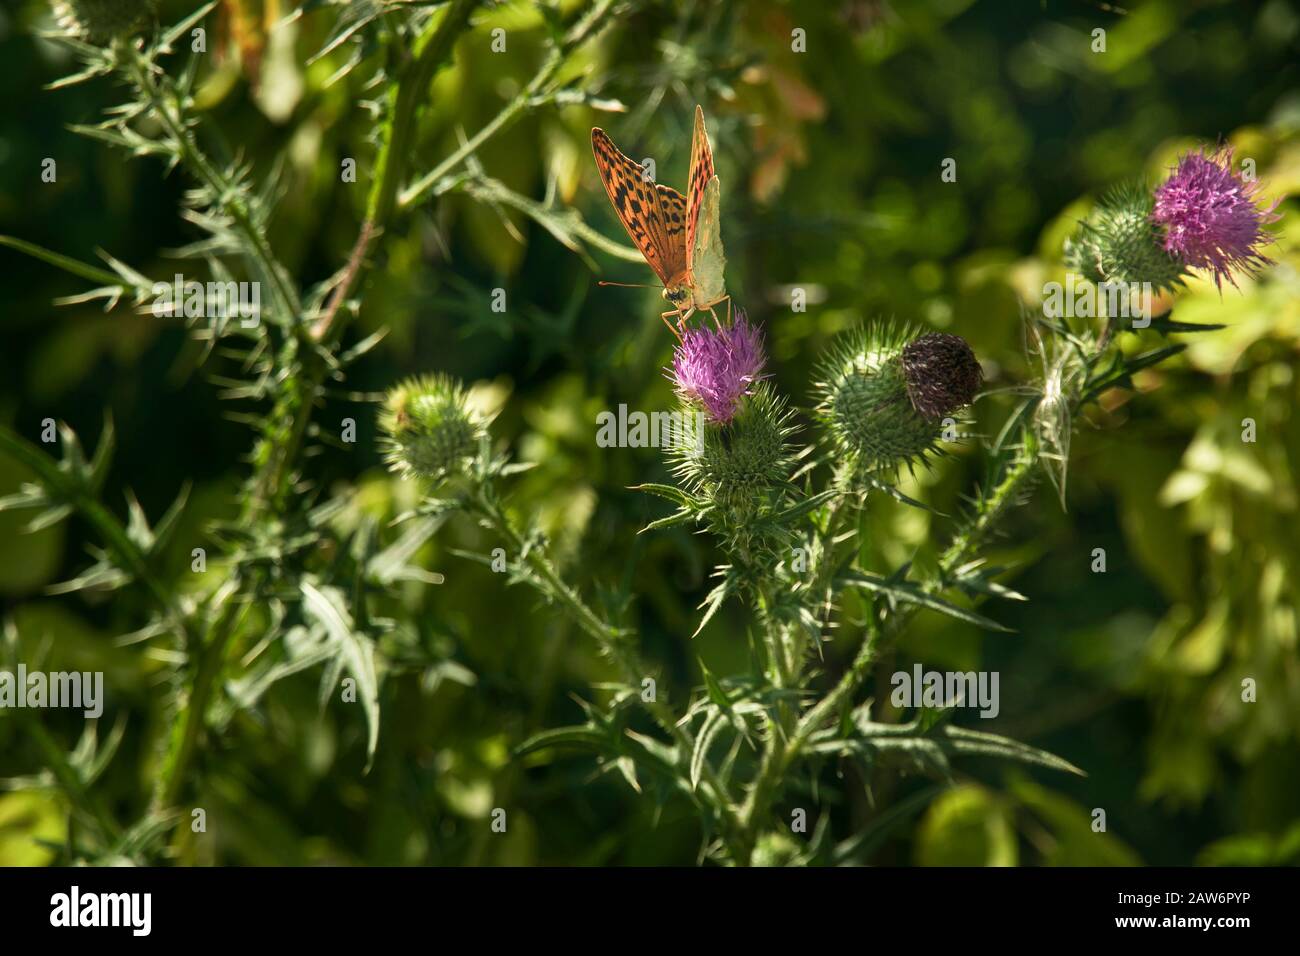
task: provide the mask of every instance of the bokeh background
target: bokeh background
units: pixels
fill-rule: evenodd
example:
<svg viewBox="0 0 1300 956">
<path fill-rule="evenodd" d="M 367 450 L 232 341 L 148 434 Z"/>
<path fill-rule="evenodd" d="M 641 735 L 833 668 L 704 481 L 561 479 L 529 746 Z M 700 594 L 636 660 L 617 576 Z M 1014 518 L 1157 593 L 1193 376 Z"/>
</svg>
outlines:
<svg viewBox="0 0 1300 956">
<path fill-rule="evenodd" d="M 1061 242 L 1101 190 L 1128 177 L 1158 178 L 1185 149 L 1224 139 L 1254 161 L 1268 199 L 1300 191 L 1300 8 L 1294 2 L 969 2 L 965 0 L 634 3 L 567 68 L 586 92 L 628 108 L 544 107 L 489 143 L 476 156 L 486 173 L 520 195 L 570 205 L 609 239 L 626 242 L 594 173 L 587 131 L 600 124 L 634 157 L 655 156 L 661 182 L 684 185 L 694 104 L 705 106 L 720 172 L 730 292 L 767 331 L 777 387 L 806 407 L 813 365 L 833 334 L 869 317 L 890 316 L 966 336 L 984 362 L 991 389 L 1011 389 L 1035 372 L 1024 353 L 1022 312 L 1061 271 Z M 985 634 L 943 616 L 921 615 L 880 673 L 912 666 L 1000 671 L 1002 709 L 986 728 L 1047 748 L 1087 770 L 1087 778 L 965 766 L 955 787 L 925 799 L 866 858 L 871 863 L 1243 864 L 1300 862 L 1300 664 L 1297 660 L 1300 283 L 1295 200 L 1282 204 L 1273 271 L 1234 290 L 1194 281 L 1175 306 L 1179 320 L 1227 323 L 1093 413 L 1075 436 L 1065 510 L 1045 482 L 994 549 L 1030 602 L 995 608 L 1014 634 Z M 318 707 L 315 673 L 284 680 L 254 709 L 237 714 L 199 762 L 210 833 L 186 846 L 182 863 L 693 864 L 701 833 L 685 803 L 656 808 L 585 757 L 556 754 L 514 762 L 510 750 L 540 728 L 572 722 L 608 671 L 586 638 L 453 548 L 490 545 L 474 527 L 452 522 L 419 557 L 446 582 L 404 586 L 393 601 L 418 620 L 429 654 L 392 666 L 383 683 L 380 749 L 366 774 L 364 722 L 344 704 Z M 587 592 L 630 591 L 643 649 L 676 687 L 747 668 L 744 607 L 728 606 L 694 642 L 688 639 L 717 554 L 706 539 L 679 531 L 636 536 L 660 508 L 627 486 L 667 477 L 654 449 L 598 449 L 594 417 L 605 408 L 670 409 L 669 345 L 657 292 L 595 287 L 596 279 L 651 282 L 649 270 L 590 248 L 577 253 L 516 212 L 457 194 L 427 204 L 390 227 L 354 335 L 389 332 L 348 381 L 357 393 L 380 392 L 412 372 L 448 371 L 502 408 L 494 432 L 539 466 L 514 484 L 514 501 L 549 530 L 571 576 Z M 207 525 L 232 513 L 252 435 L 236 417 L 260 410 L 220 399 L 221 356 L 198 366 L 199 347 L 171 320 L 54 301 L 86 290 L 86 283 L 0 247 L 0 420 L 34 440 L 44 417 L 68 422 L 90 446 L 111 413 L 120 441 L 105 497 L 125 516 L 127 488 L 153 518 L 193 484 L 173 557 L 178 588 Z M 357 233 L 373 151 L 365 66 L 329 84 L 348 48 L 308 65 L 339 19 L 328 6 L 278 29 L 288 2 L 226 0 L 197 92 L 205 145 L 218 155 L 243 156 L 263 176 L 281 159 L 284 189 L 269 237 L 303 283 L 321 281 L 341 265 Z M 0 231 L 90 262 L 101 249 L 155 278 L 182 270 L 167 253 L 197 238 L 178 215 L 186 178 L 69 132 L 121 96 L 109 81 L 46 92 L 73 64 L 34 33 L 50 22 L 45 4 L 30 0 L 0 7 Z M 9 646 L 44 648 L 47 669 L 104 670 L 111 697 L 100 731 L 121 724 L 122 744 L 95 789 L 127 816 L 156 770 L 161 664 L 146 647 L 116 640 L 139 624 L 133 597 L 50 594 L 87 565 L 93 537 L 80 519 L 27 535 L 24 514 L 0 514 L 0 591 Z M 433 87 L 421 124 L 416 171 L 429 168 L 498 111 L 540 65 L 547 38 L 534 4 L 506 2 L 480 16 Z M 15 720 L 0 718 L 0 864 L 39 864 L 55 859 L 68 814 L 57 793 L 15 789 L 43 763 Z M 353 489 L 356 510 L 388 518 L 412 504 L 414 490 L 386 474 L 375 449 L 374 406 L 339 395 L 318 420 L 358 419 L 359 441 L 311 460 L 318 489 Z M 951 522 L 914 509 L 882 507 L 872 519 L 874 565 L 888 571 L 949 532 Z M 821 796 L 842 834 L 917 789 L 903 778 L 866 793 L 857 779 L 829 780 Z M 951 515 L 980 472 L 973 444 L 903 487 Z M 69 749 L 81 734 L 81 716 L 49 712 L 44 724 Z M 1007 406 L 997 395 L 975 405 L 977 430 L 992 434 Z M 0 496 L 31 477 L 0 457 Z M 485 823 L 493 806 L 511 807 L 509 833 L 493 836 Z M 338 181 L 345 157 L 358 159 L 360 186 Z M 39 182 L 43 158 L 58 160 L 57 183 Z M 1258 682 L 1256 703 L 1239 702 L 1244 677 Z M 807 312 L 790 310 L 791 288 L 807 290 Z M 491 52 L 492 28 L 507 30 L 507 52 Z M 1107 833 L 1092 832 L 1091 810 L 1106 809 Z M 509 309 L 491 311 L 492 289 L 505 288 Z M 195 6 L 165 0 L 164 22 Z M 956 159 L 957 182 L 940 180 L 943 159 Z M 1106 573 L 1091 572 L 1094 548 L 1106 549 Z M 1242 419 L 1257 422 L 1257 441 L 1242 442 Z M 1106 53 L 1091 52 L 1094 29 L 1106 30 Z M 806 30 L 806 52 L 791 51 L 793 29 Z M 831 672 L 848 651 L 830 646 Z"/>
</svg>

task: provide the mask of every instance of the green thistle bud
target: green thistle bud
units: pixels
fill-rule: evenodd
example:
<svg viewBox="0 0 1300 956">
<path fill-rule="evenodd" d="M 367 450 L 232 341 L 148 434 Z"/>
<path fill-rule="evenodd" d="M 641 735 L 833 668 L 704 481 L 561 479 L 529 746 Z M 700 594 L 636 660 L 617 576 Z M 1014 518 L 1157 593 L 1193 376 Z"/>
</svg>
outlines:
<svg viewBox="0 0 1300 956">
<path fill-rule="evenodd" d="M 718 505 L 735 510 L 756 499 L 757 495 L 788 479 L 791 457 L 787 439 L 795 429 L 791 424 L 792 413 L 787 404 L 767 383 L 761 383 L 741 401 L 733 418 L 727 423 L 697 419 L 693 439 L 680 443 L 673 449 L 674 469 L 679 478 L 699 492 L 710 495 Z"/>
<path fill-rule="evenodd" d="M 69 33 L 92 43 L 103 44 L 119 36 L 131 35 L 148 24 L 155 12 L 155 0 L 52 0 L 52 5 L 57 21 Z"/>
<path fill-rule="evenodd" d="M 1149 283 L 1156 294 L 1180 285 L 1187 272 L 1184 264 L 1165 251 L 1162 229 L 1153 219 L 1154 197 L 1150 191 L 1138 183 L 1115 188 L 1104 197 L 1088 219 L 1080 224 L 1074 236 L 1065 242 L 1065 261 L 1068 269 L 1097 283 Z"/>
<path fill-rule="evenodd" d="M 937 333 L 916 336 L 913 330 L 878 324 L 847 334 L 833 349 L 821 368 L 816 389 L 819 415 L 846 467 L 867 471 L 888 471 L 938 452 L 944 429 L 944 418 L 971 402 L 981 382 L 980 366 L 968 345 L 959 336 Z"/>
<path fill-rule="evenodd" d="M 468 408 L 464 388 L 451 378 L 440 374 L 412 378 L 389 391 L 380 420 L 385 456 L 392 470 L 406 477 L 417 477 L 439 482 L 465 472 L 485 432 L 485 424 Z"/>
</svg>

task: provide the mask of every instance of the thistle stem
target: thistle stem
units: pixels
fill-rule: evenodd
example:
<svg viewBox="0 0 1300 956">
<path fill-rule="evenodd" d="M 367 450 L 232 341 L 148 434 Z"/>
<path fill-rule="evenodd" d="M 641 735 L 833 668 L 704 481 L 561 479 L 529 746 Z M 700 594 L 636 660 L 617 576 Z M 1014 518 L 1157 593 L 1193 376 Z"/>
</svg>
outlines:
<svg viewBox="0 0 1300 956">
<path fill-rule="evenodd" d="M 869 676 L 878 655 L 915 612 L 916 605 L 906 605 L 880 618 L 873 607 L 869 615 L 868 631 L 852 663 L 831 691 L 803 715 L 788 741 L 783 742 L 774 735 L 767 741 L 758 771 L 740 815 L 741 840 L 745 863 L 750 859 L 761 822 L 785 774 L 798 758 L 811 737 L 846 706 Z M 937 593 L 947 586 L 950 576 L 987 537 L 999 521 L 1019 499 L 1038 460 L 1038 442 L 1028 429 L 1021 447 L 1008 453 L 1010 459 L 992 493 L 984 498 L 976 515 L 943 553 L 938 574 L 923 586 L 928 593 Z M 839 525 L 839 511 L 834 509 L 828 519 L 828 540 L 832 540 Z"/>
<path fill-rule="evenodd" d="M 189 127 L 179 112 L 179 103 L 173 91 L 169 97 L 156 78 L 154 64 L 130 41 L 120 41 L 116 47 L 127 61 L 129 77 L 141 94 L 149 100 L 154 114 L 178 151 L 178 157 L 211 192 L 215 202 L 234 220 L 257 267 L 271 285 L 277 304 L 288 321 L 295 319 L 301 310 L 300 301 L 281 264 L 275 259 L 266 236 L 252 217 L 246 204 L 239 196 L 239 190 L 212 163 L 199 147 Z"/>
<path fill-rule="evenodd" d="M 506 513 L 490 486 L 480 486 L 467 500 L 470 512 L 480 518 L 487 527 L 505 539 L 514 553 L 521 555 L 543 584 L 542 593 L 558 603 L 579 627 L 595 640 L 602 652 L 617 665 L 624 680 L 631 685 L 638 685 L 649 673 L 636 651 L 628 645 L 625 631 L 606 621 L 589 607 L 574 588 L 565 581 L 544 549 L 534 542 L 528 542 Z M 732 856 L 736 858 L 738 846 L 734 838 L 739 828 L 734 810 L 728 799 L 726 788 L 706 761 L 703 781 L 712 806 L 722 820 L 722 835 Z M 646 703 L 647 709 L 658 726 L 671 737 L 682 755 L 689 757 L 693 749 L 693 740 L 679 724 L 670 708 L 656 697 Z"/>
</svg>

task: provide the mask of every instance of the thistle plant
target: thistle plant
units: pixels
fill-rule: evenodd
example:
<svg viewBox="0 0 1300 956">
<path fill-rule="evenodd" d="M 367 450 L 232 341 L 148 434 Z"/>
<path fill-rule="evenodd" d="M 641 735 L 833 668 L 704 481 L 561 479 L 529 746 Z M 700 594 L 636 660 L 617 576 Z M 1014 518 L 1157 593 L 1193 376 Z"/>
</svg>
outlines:
<svg viewBox="0 0 1300 956">
<path fill-rule="evenodd" d="M 1221 289 L 1224 279 L 1235 285 L 1234 273 L 1251 275 L 1272 262 L 1261 251 L 1272 239 L 1263 226 L 1276 220 L 1277 201 L 1263 209 L 1257 204 L 1258 181 L 1246 181 L 1233 166 L 1233 149 L 1222 146 L 1214 149 L 1204 148 L 1183 155 L 1168 177 L 1153 190 L 1136 183 L 1115 188 L 1104 197 L 1092 215 L 1066 244 L 1066 265 L 1095 282 L 1149 283 L 1158 293 L 1179 286 L 1194 270 L 1209 273 Z"/>
<path fill-rule="evenodd" d="M 702 816 L 706 854 L 725 864 L 786 865 L 850 861 L 871 834 L 835 838 L 824 826 L 800 841 L 776 811 L 781 800 L 815 789 L 820 766 L 827 760 L 855 763 L 868 779 L 900 759 L 906 771 L 951 782 L 956 761 L 976 754 L 1081 774 L 1068 760 L 1006 737 L 959 726 L 954 717 L 963 701 L 949 698 L 923 705 L 904 723 L 878 718 L 869 685 L 877 661 L 906 638 L 908 621 L 920 611 L 942 614 L 995 631 L 1002 627 L 974 604 L 1020 596 L 998 581 L 1007 571 L 981 556 L 1008 514 L 1031 499 L 1036 477 L 1046 472 L 1064 501 L 1070 439 L 1079 415 L 1109 389 L 1130 387 L 1133 375 L 1176 355 L 1184 346 L 1166 345 L 1132 356 L 1120 348 L 1111 325 L 1074 327 L 1042 316 L 1027 319 L 1027 341 L 1039 374 L 1017 388 L 1020 400 L 985 447 L 986 479 L 928 567 L 873 568 L 862 564 L 866 509 L 924 506 L 896 487 L 900 471 L 927 467 L 963 436 L 983 378 L 979 361 L 962 337 L 879 320 L 844 334 L 828 349 L 810 395 L 818 433 L 802 451 L 794 448 L 798 415 L 771 382 L 760 331 L 739 311 L 729 325 L 693 327 L 682 334 L 669 375 L 684 411 L 703 411 L 702 435 L 672 450 L 668 459 L 678 483 L 637 486 L 676 506 L 644 533 L 685 525 L 712 534 L 725 558 L 700 616 L 697 635 L 730 599 L 752 609 L 753 673 L 713 675 L 700 663 L 705 682 L 670 712 L 657 696 L 650 708 L 660 733 L 652 736 L 623 729 L 646 700 L 636 690 L 646 675 L 627 627 L 609 622 L 562 582 L 538 538 L 515 529 L 501 511 L 470 500 L 460 504 L 528 556 L 514 574 L 573 615 L 623 670 L 605 705 L 588 702 L 585 724 L 543 732 L 519 748 L 520 756 L 560 746 L 587 748 L 601 764 L 617 768 L 639 792 L 652 777 L 657 791 L 687 793 Z M 1258 264 L 1259 224 L 1267 218 L 1228 174 L 1211 177 L 1231 200 L 1226 218 L 1198 217 L 1184 198 L 1206 178 L 1200 163 L 1184 164 L 1156 192 L 1113 192 L 1064 252 L 1100 283 L 1119 275 L 1167 289 L 1195 268 L 1249 269 Z M 829 683 L 822 673 L 826 641 L 856 646 L 846 670 Z M 1206 331 L 1166 318 L 1152 335 Z M 478 494 L 497 495 L 493 482 Z"/>
<path fill-rule="evenodd" d="M 195 105 L 195 84 L 205 69 L 212 2 L 169 25 L 156 22 L 154 4 L 128 0 L 56 0 L 49 38 L 67 48 L 79 69 L 51 85 L 56 89 L 110 77 L 128 98 L 78 132 L 138 158 L 156 158 L 189 180 L 184 217 L 202 235 L 177 253 L 193 270 L 219 284 L 253 283 L 263 290 L 260 313 L 246 317 L 204 307 L 186 321 L 212 377 L 252 429 L 244 484 L 234 517 L 208 527 L 189 570 L 202 583 L 186 587 L 180 568 L 165 566 L 165 553 L 187 504 L 185 491 L 155 524 L 133 500 L 126 521 L 100 498 L 114 450 L 114 427 L 108 420 L 90 458 L 70 428 L 60 427 L 58 460 L 16 432 L 0 426 L 0 450 L 30 468 L 36 480 L 0 503 L 6 509 L 33 509 L 32 531 L 80 514 L 104 541 L 93 563 L 61 592 L 134 591 L 145 599 L 130 640 L 162 658 L 163 720 L 151 740 L 151 789 L 121 821 L 89 788 L 113 757 L 121 734 L 102 742 L 93 726 L 67 751 L 35 724 L 32 731 L 49 772 L 26 783 L 63 792 L 71 809 L 64 863 L 181 860 L 193 854 L 188 819 L 198 795 L 211 792 L 201 765 L 239 716 L 257 710 L 279 682 L 310 667 L 320 669 L 323 703 L 343 685 L 346 699 L 359 704 L 368 760 L 379 746 L 381 682 L 406 668 L 455 667 L 430 651 L 413 625 L 376 614 L 402 582 L 437 583 L 443 579 L 411 562 L 441 522 L 423 512 L 394 539 L 371 518 L 346 519 L 352 491 L 334 495 L 305 477 L 307 459 L 338 439 L 318 420 L 323 403 L 340 395 L 347 373 L 383 336 L 348 339 L 366 273 L 373 266 L 384 228 L 434 197 L 462 191 L 496 208 L 512 202 L 573 248 L 588 240 L 626 257 L 630 252 L 599 239 L 575 214 L 518 196 L 483 175 L 473 151 L 532 112 L 585 99 L 565 91 L 562 73 L 573 56 L 608 24 L 613 1 L 599 0 L 568 21 L 551 19 L 552 41 L 534 79 L 467 143 L 424 172 L 413 165 L 414 137 L 426 91 L 483 4 L 473 0 L 437 5 L 371 4 L 351 15 L 326 8 L 319 15 L 337 17 L 319 57 L 351 37 L 367 55 L 348 61 L 334 79 L 368 67 L 366 86 L 387 91 L 373 106 L 373 170 L 355 243 L 332 277 L 300 286 L 267 237 L 282 190 L 277 173 L 221 157 L 228 152 Z M 488 485 L 512 470 L 485 450 L 484 421 L 465 408 L 465 395 L 445 378 L 430 375 L 396 388 L 383 413 L 390 462 L 430 486 L 457 484 L 487 520 L 504 520 Z M 68 300 L 147 309 L 165 285 L 105 252 L 103 266 L 82 262 L 19 238 L 0 237 L 0 244 L 60 269 L 94 287 Z M 561 583 L 543 575 L 539 584 L 571 596 Z"/>
<path fill-rule="evenodd" d="M 321 59 L 355 37 L 357 52 L 337 72 L 370 97 L 372 157 L 355 233 L 327 276 L 316 280 L 271 238 L 284 183 L 227 150 L 198 101 L 198 77 L 207 67 L 189 38 L 207 24 L 215 3 L 165 25 L 151 2 L 56 0 L 56 38 L 80 64 L 60 85 L 110 79 L 127 98 L 78 133 L 186 179 L 184 220 L 198 235 L 177 253 L 186 266 L 217 283 L 253 282 L 266 291 L 255 322 L 208 309 L 186 321 L 204 366 L 248 431 L 240 484 L 227 515 L 184 544 L 196 564 L 179 568 L 169 555 L 187 516 L 188 490 L 153 520 L 138 503 L 103 500 L 117 432 L 107 419 L 92 453 L 68 426 L 57 427 L 57 454 L 0 425 L 0 450 L 35 476 L 0 508 L 31 511 L 36 531 L 77 515 L 98 537 L 90 564 L 59 593 L 115 594 L 130 625 L 122 643 L 148 653 L 159 699 L 157 724 L 144 729 L 148 791 L 110 804 L 92 786 L 118 753 L 120 730 L 64 742 L 33 718 L 26 739 L 40 766 L 10 786 L 58 792 L 72 820 L 58 858 L 63 863 L 192 862 L 198 853 L 190 816 L 221 789 L 229 742 L 248 727 L 270 724 L 295 675 L 317 674 L 319 708 L 340 702 L 369 770 L 390 730 L 394 683 L 409 677 L 423 689 L 454 681 L 467 701 L 519 692 L 485 668 L 476 676 L 457 654 L 457 617 L 436 614 L 444 575 L 425 566 L 429 549 L 454 540 L 444 556 L 537 597 L 546 620 L 575 631 L 598 650 L 609 670 L 578 692 L 581 721 L 557 726 L 541 692 L 528 705 L 508 748 L 495 799 L 506 805 L 523 767 L 573 749 L 657 809 L 670 804 L 698 820 L 701 860 L 733 866 L 859 863 L 892 823 L 956 780 L 967 758 L 988 758 L 1081 775 L 1069 758 L 966 725 L 960 694 L 891 710 L 881 664 L 910 641 L 916 615 L 943 615 L 969 626 L 1000 632 L 999 602 L 1023 599 L 1006 582 L 1015 569 L 994 564 L 990 547 L 1045 476 L 1065 504 L 1071 440 L 1085 411 L 1184 349 L 1167 337 L 1214 331 L 1165 316 L 1146 327 L 1024 316 L 1029 372 L 1007 387 L 984 393 L 984 366 L 960 333 L 877 316 L 821 344 L 815 377 L 794 395 L 783 393 L 762 322 L 739 309 L 724 322 L 695 315 L 655 385 L 691 425 L 635 487 L 656 511 L 637 541 L 693 533 L 709 543 L 713 583 L 691 622 L 671 636 L 698 667 L 693 685 L 659 662 L 642 630 L 635 593 L 578 577 L 552 524 L 525 497 L 535 472 L 468 384 L 434 370 L 393 383 L 381 397 L 354 391 L 350 376 L 383 336 L 358 333 L 358 320 L 374 310 L 367 280 L 389 255 L 414 255 L 401 230 L 414 210 L 454 195 L 503 218 L 525 217 L 568 250 L 638 260 L 636 250 L 610 242 L 547 189 L 545 201 L 523 196 L 488 174 L 479 151 L 526 116 L 571 106 L 620 112 L 623 105 L 590 88 L 590 64 L 574 65 L 619 6 L 598 0 L 566 19 L 547 5 L 541 62 L 495 114 L 435 160 L 422 134 L 429 91 L 486 3 L 310 5 L 303 17 L 332 17 Z M 1276 219 L 1222 148 L 1189 152 L 1155 189 L 1133 184 L 1107 194 L 1061 250 L 1064 264 L 1093 283 L 1145 283 L 1174 294 L 1197 272 L 1231 284 L 1267 266 L 1268 223 Z M 107 253 L 96 265 L 11 237 L 0 243 L 93 285 L 74 299 L 143 310 L 157 293 L 153 277 Z M 375 507 L 361 481 L 329 481 L 310 462 L 331 447 L 354 445 L 325 413 L 341 407 L 380 432 L 372 446 L 392 473 L 394 514 Z M 837 832 L 818 795 L 847 773 L 883 794 L 897 775 L 931 778 L 936 785 L 859 832 Z M 956 452 L 978 459 L 983 477 L 960 515 L 935 515 L 914 482 Z M 942 536 L 910 560 L 884 567 L 872 536 L 902 509 L 925 509 Z M 693 637 L 725 620 L 724 607 L 746 623 L 730 637 L 749 664 L 716 674 L 694 652 Z M 6 655 L 36 642 L 7 628 Z M 790 826 L 801 811 L 812 827 Z"/>
</svg>

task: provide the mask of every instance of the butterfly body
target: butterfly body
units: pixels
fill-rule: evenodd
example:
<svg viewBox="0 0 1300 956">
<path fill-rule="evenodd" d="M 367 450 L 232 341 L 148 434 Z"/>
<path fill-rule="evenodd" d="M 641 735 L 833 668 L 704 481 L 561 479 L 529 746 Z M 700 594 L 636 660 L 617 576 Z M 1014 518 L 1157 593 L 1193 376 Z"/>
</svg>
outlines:
<svg viewBox="0 0 1300 956">
<path fill-rule="evenodd" d="M 687 195 L 650 181 L 645 168 L 622 153 L 602 129 L 592 129 L 592 143 L 598 171 L 614 209 L 629 235 L 664 286 L 663 298 L 674 307 L 664 316 L 676 315 L 680 326 L 697 310 L 709 310 L 729 299 L 724 283 L 725 259 L 720 234 L 720 209 L 721 187 L 715 172 L 701 108 L 697 105 Z"/>
</svg>

